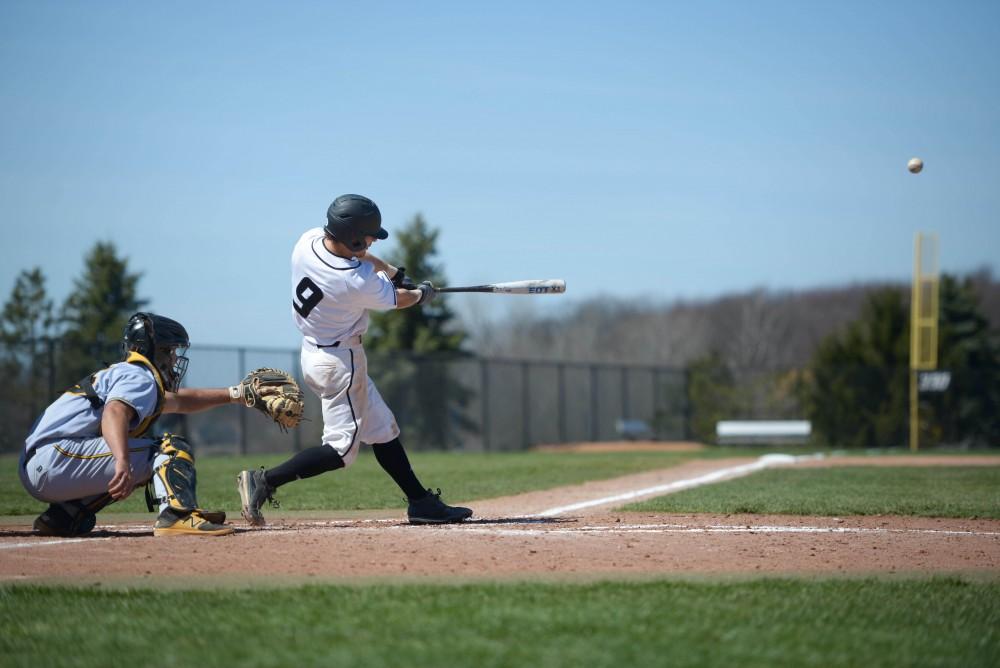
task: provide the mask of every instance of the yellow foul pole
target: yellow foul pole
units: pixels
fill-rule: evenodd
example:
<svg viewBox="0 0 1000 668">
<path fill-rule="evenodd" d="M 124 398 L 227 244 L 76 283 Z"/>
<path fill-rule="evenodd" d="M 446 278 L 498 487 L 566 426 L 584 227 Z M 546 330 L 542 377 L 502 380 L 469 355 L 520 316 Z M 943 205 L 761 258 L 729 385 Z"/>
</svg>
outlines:
<svg viewBox="0 0 1000 668">
<path fill-rule="evenodd" d="M 916 451 L 919 447 L 919 381 L 920 371 L 937 369 L 939 302 L 938 240 L 936 235 L 917 233 L 915 238 L 914 263 L 911 304 L 910 389 L 910 449 Z"/>
</svg>

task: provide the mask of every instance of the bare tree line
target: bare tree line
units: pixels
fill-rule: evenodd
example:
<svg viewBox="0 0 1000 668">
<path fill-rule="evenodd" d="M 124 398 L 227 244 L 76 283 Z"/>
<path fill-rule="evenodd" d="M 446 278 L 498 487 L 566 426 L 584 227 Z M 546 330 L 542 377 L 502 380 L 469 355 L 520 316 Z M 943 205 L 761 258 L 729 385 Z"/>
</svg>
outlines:
<svg viewBox="0 0 1000 668">
<path fill-rule="evenodd" d="M 658 305 L 595 299 L 582 303 L 568 313 L 557 317 L 541 315 L 533 308 L 513 308 L 502 322 L 467 321 L 472 350 L 481 355 L 522 359 L 622 363 L 679 367 L 715 352 L 733 369 L 776 369 L 799 368 L 808 364 L 821 340 L 857 318 L 870 292 L 888 287 L 898 289 L 908 301 L 910 286 L 902 283 L 856 283 L 851 285 L 793 291 L 775 291 L 760 289 L 703 300 L 684 300 Z M 994 329 L 1000 327 L 1000 283 L 993 279 L 990 270 L 982 269 L 970 275 L 984 310 Z"/>
</svg>

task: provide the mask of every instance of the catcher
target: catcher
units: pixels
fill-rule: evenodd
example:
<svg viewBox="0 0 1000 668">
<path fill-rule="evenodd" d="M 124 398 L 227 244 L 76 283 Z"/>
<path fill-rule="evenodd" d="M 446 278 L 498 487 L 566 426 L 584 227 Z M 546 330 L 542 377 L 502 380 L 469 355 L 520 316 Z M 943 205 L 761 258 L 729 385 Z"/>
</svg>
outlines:
<svg viewBox="0 0 1000 668">
<path fill-rule="evenodd" d="M 32 525 L 39 534 L 68 537 L 85 535 L 95 527 L 97 512 L 109 504 L 127 498 L 136 488 L 146 485 L 147 502 L 151 511 L 156 503 L 160 510 L 153 529 L 156 536 L 187 535 L 214 536 L 232 534 L 235 529 L 225 524 L 225 513 L 205 511 L 198 506 L 193 451 L 185 440 L 169 433 L 156 438 L 147 435 L 152 424 L 162 413 L 190 413 L 237 402 L 263 410 L 284 427 L 296 425 L 302 413 L 301 392 L 287 376 L 280 385 L 272 385 L 276 371 L 253 372 L 236 387 L 216 389 L 179 388 L 187 367 L 188 334 L 181 324 L 167 317 L 139 312 L 130 317 L 123 333 L 124 360 L 88 376 L 53 402 L 37 420 L 27 438 L 19 463 L 20 481 L 31 496 L 50 505 Z"/>
</svg>

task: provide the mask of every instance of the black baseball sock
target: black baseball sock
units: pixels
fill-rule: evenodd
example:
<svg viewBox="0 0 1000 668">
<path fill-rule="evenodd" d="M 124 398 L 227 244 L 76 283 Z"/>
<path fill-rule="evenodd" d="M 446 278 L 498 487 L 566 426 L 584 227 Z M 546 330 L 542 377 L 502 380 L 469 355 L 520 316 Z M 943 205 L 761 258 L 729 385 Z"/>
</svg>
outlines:
<svg viewBox="0 0 1000 668">
<path fill-rule="evenodd" d="M 325 472 L 345 467 L 345 463 L 339 454 L 330 446 L 323 445 L 305 449 L 279 465 L 265 471 L 265 479 L 268 485 L 275 488 L 297 479 L 313 477 Z"/>
<path fill-rule="evenodd" d="M 378 462 L 406 495 L 409 500 L 415 500 L 427 496 L 427 491 L 414 474 L 407 456 L 398 438 L 382 444 L 373 444 L 373 450 Z"/>
</svg>

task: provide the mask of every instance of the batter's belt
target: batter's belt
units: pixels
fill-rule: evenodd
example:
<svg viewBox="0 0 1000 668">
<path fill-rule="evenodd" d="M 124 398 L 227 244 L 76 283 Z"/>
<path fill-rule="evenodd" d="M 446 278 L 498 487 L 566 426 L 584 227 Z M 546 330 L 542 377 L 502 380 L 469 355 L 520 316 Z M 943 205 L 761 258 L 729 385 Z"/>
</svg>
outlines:
<svg viewBox="0 0 1000 668">
<path fill-rule="evenodd" d="M 318 351 L 339 348 L 350 348 L 362 346 L 363 342 L 362 334 L 356 334 L 329 344 L 314 344 L 307 340 L 303 339 L 303 347 L 312 351 Z"/>
</svg>

